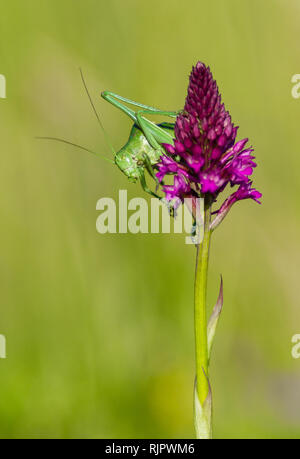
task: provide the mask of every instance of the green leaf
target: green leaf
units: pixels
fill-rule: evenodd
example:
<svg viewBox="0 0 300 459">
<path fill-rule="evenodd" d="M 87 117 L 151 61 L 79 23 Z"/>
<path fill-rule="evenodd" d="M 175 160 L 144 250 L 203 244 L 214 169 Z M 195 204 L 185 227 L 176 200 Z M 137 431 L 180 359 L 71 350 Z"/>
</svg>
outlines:
<svg viewBox="0 0 300 459">
<path fill-rule="evenodd" d="M 203 404 L 201 405 L 198 395 L 197 390 L 197 381 L 195 382 L 194 405 L 194 422 L 196 434 L 196 439 L 212 439 L 212 396 L 211 387 L 208 379 L 203 369 L 203 371 L 208 381 L 209 388 L 209 392 L 207 397 Z"/>
<path fill-rule="evenodd" d="M 218 300 L 214 308 L 208 323 L 207 331 L 208 339 L 208 358 L 210 361 L 211 352 L 214 338 L 216 330 L 220 315 L 222 311 L 223 303 L 223 280 L 221 275 L 221 282 Z"/>
</svg>

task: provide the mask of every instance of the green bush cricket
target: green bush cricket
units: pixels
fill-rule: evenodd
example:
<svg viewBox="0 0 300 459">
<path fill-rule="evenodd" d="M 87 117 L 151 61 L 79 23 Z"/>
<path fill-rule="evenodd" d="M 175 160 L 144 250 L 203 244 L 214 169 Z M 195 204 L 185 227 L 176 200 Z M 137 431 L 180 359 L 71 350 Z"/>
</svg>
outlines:
<svg viewBox="0 0 300 459">
<path fill-rule="evenodd" d="M 156 124 L 148 120 L 144 115 L 152 115 L 167 116 L 172 118 L 176 118 L 178 112 L 164 111 L 135 102 L 110 92 L 105 91 L 101 95 L 104 99 L 127 114 L 134 122 L 128 142 L 119 152 L 115 154 L 115 163 L 128 178 L 132 182 L 140 181 L 144 190 L 149 193 L 156 196 L 148 187 L 146 183 L 144 171 L 146 170 L 157 183 L 157 180 L 153 166 L 158 162 L 160 157 L 164 152 L 161 144 L 166 143 L 173 144 L 174 134 L 174 123 L 164 123 Z M 139 108 L 136 112 L 128 107 L 123 102 Z"/>
<path fill-rule="evenodd" d="M 163 111 L 131 100 L 107 91 L 101 93 L 102 98 L 122 111 L 131 118 L 134 123 L 132 127 L 128 141 L 120 151 L 116 153 L 107 136 L 101 121 L 87 87 L 82 71 L 80 70 L 82 80 L 94 112 L 108 144 L 114 155 L 114 162 L 126 176 L 130 182 L 135 182 L 139 180 L 144 190 L 152 196 L 158 197 L 156 193 L 150 190 L 146 182 L 145 169 L 155 181 L 158 187 L 158 181 L 156 176 L 154 167 L 159 161 L 160 156 L 164 153 L 163 143 L 173 144 L 174 140 L 174 123 L 169 123 L 165 122 L 157 124 L 145 118 L 145 115 L 151 115 L 166 116 L 172 118 L 177 118 L 178 112 L 172 111 Z M 54 140 L 63 142 L 97 155 L 98 154 L 84 147 L 58 138 L 46 137 L 38 137 L 42 139 Z M 137 107 L 136 112 L 126 105 Z"/>
</svg>

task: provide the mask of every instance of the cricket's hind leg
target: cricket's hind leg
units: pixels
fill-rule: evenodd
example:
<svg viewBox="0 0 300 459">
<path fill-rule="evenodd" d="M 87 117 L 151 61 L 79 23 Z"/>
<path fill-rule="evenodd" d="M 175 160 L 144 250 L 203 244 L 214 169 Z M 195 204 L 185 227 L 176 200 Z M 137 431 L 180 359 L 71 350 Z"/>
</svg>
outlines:
<svg viewBox="0 0 300 459">
<path fill-rule="evenodd" d="M 163 155 L 164 150 L 160 143 L 168 143 L 172 142 L 173 137 L 162 130 L 158 125 L 154 125 L 155 131 L 155 136 L 150 127 L 152 123 L 149 124 L 149 121 L 144 118 L 143 119 L 143 115 L 151 115 L 168 116 L 172 118 L 177 117 L 177 112 L 166 111 L 156 110 L 139 110 L 136 114 L 137 122 L 139 126 L 142 130 L 146 138 L 151 146 L 157 150 L 162 152 Z"/>
<path fill-rule="evenodd" d="M 124 104 L 128 104 L 150 112 L 150 113 L 159 111 L 158 109 L 150 106 L 133 101 L 127 98 L 121 96 L 109 91 L 103 91 L 101 95 L 103 99 L 110 103 L 121 110 L 129 116 L 134 122 L 138 122 L 137 117 L 137 112 L 131 109 L 125 105 Z"/>
</svg>

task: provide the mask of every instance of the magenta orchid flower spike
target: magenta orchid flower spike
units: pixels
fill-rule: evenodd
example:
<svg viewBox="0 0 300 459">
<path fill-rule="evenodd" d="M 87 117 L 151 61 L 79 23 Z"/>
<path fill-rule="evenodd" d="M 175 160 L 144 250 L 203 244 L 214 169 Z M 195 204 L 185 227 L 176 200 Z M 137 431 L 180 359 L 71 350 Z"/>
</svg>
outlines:
<svg viewBox="0 0 300 459">
<path fill-rule="evenodd" d="M 250 178 L 256 165 L 251 147 L 246 148 L 248 138 L 235 143 L 238 129 L 233 124 L 230 116 L 221 102 L 221 97 L 216 83 L 209 68 L 199 61 L 191 74 L 187 97 L 184 110 L 177 118 L 175 126 L 175 137 L 174 146 L 170 144 L 163 144 L 167 154 L 161 158 L 161 162 L 157 166 L 159 170 L 157 176 L 161 182 L 167 174 L 174 175 L 174 185 L 162 187 L 167 200 L 183 201 L 185 197 L 209 195 L 215 199 L 228 185 L 232 186 L 239 185 L 239 189 L 229 198 L 226 209 L 235 202 L 242 199 L 251 198 L 258 202 L 262 194 L 251 188 Z M 224 208 L 219 210 L 224 213 Z"/>
<path fill-rule="evenodd" d="M 199 61 L 192 70 L 184 110 L 177 112 L 167 112 L 135 102 L 108 91 L 102 92 L 102 97 L 129 116 L 134 123 L 128 142 L 118 153 L 114 153 L 114 162 L 132 183 L 139 180 L 144 190 L 151 195 L 159 198 L 158 191 L 161 186 L 171 214 L 176 216 L 176 209 L 184 202 L 193 216 L 195 233 L 197 237 L 193 239 L 197 248 L 196 271 L 194 292 L 196 369 L 194 418 L 197 438 L 202 439 L 212 438 L 212 395 L 209 370 L 212 346 L 223 303 L 223 283 L 222 279 L 218 300 L 208 321 L 206 300 L 209 253 L 212 233 L 220 224 L 237 201 L 251 199 L 258 203 L 263 195 L 252 186 L 251 177 L 256 166 L 252 147 L 248 145 L 248 139 L 237 140 L 238 127 L 233 124 L 230 114 L 225 108 L 217 85 L 209 68 Z M 176 120 L 175 125 L 171 123 L 154 124 L 146 118 L 146 114 L 166 116 Z M 156 182 L 156 189 L 152 192 L 146 181 L 146 171 Z M 232 192 L 220 203 L 220 196 L 224 190 L 228 191 L 232 187 Z M 96 112 L 101 128 L 103 127 Z M 132 109 L 126 105 L 137 107 Z"/>
<path fill-rule="evenodd" d="M 203 439 L 212 438 L 212 395 L 209 377 L 209 364 L 212 344 L 223 303 L 223 284 L 222 280 L 218 301 L 208 322 L 206 316 L 206 297 L 208 264 L 211 235 L 230 210 L 234 203 L 241 200 L 250 199 L 260 203 L 261 193 L 252 187 L 251 176 L 256 165 L 252 147 L 247 146 L 248 139 L 236 141 L 238 128 L 232 122 L 230 114 L 226 111 L 216 83 L 209 68 L 199 61 L 192 70 L 185 107 L 176 119 L 174 144 L 164 144 L 165 153 L 157 165 L 157 177 L 160 182 L 167 201 L 171 201 L 176 209 L 187 198 L 197 198 L 203 201 L 203 216 L 197 220 L 198 226 L 202 225 L 202 239 L 197 245 L 197 263 L 195 283 L 195 329 L 196 351 L 195 416 L 195 426 L 197 438 Z M 213 206 L 227 186 L 237 188 L 219 207 L 217 211 L 212 211 Z M 173 176 L 173 185 L 167 185 L 163 183 L 167 176 Z"/>
</svg>

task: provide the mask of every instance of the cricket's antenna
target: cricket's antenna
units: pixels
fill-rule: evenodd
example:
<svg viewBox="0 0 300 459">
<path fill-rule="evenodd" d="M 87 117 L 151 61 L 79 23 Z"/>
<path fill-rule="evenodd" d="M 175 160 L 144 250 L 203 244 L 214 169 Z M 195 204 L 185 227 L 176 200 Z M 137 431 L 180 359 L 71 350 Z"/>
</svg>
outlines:
<svg viewBox="0 0 300 459">
<path fill-rule="evenodd" d="M 116 155 L 116 151 L 115 151 L 111 142 L 106 132 L 102 123 L 99 115 L 96 109 L 89 91 L 84 77 L 83 72 L 81 68 L 79 68 L 80 73 L 83 84 L 88 97 L 91 105 L 99 124 L 101 129 L 103 133 L 107 144 L 113 153 L 115 155 Z"/>
<path fill-rule="evenodd" d="M 56 141 L 75 147 L 81 149 L 94 155 L 100 157 L 105 160 L 111 163 L 113 163 L 115 162 L 87 148 L 69 141 L 62 139 L 54 137 L 36 137 L 36 139 L 41 140 L 47 140 Z"/>
</svg>

